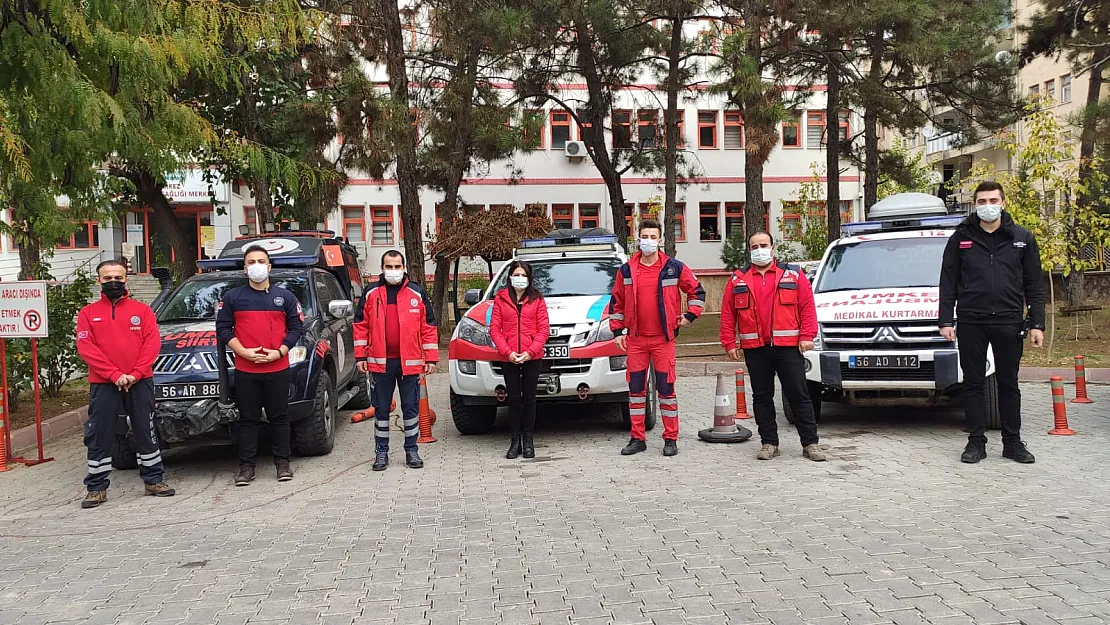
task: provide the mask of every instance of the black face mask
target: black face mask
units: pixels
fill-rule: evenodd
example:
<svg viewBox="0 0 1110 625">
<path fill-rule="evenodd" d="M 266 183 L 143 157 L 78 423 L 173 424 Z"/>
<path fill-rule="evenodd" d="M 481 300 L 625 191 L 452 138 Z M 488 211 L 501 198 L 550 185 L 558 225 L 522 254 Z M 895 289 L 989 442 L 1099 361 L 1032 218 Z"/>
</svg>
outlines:
<svg viewBox="0 0 1110 625">
<path fill-rule="evenodd" d="M 126 285 L 122 281 L 107 281 L 101 285 L 102 293 L 111 300 L 118 300 L 126 294 Z"/>
</svg>

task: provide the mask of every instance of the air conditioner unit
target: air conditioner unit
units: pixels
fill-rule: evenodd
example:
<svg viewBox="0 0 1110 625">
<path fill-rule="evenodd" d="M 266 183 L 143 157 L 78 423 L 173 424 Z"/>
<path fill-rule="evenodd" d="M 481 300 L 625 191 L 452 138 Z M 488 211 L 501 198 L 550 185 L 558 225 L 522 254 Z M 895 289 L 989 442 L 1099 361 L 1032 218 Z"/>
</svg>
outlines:
<svg viewBox="0 0 1110 625">
<path fill-rule="evenodd" d="M 578 141 L 570 141 L 565 144 L 564 152 L 568 158 L 583 158 L 587 156 L 587 151 L 584 142 Z"/>
</svg>

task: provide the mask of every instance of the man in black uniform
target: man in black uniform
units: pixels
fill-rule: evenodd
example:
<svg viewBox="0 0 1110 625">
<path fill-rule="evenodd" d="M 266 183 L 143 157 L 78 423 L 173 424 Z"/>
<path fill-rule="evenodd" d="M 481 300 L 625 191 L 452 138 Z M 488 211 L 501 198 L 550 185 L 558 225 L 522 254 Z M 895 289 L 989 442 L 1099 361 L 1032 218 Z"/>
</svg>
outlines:
<svg viewBox="0 0 1110 625">
<path fill-rule="evenodd" d="M 945 248 L 940 279 L 939 331 L 949 341 L 958 340 L 959 356 L 964 378 L 965 416 L 969 440 L 960 460 L 975 464 L 986 457 L 986 406 L 984 392 L 987 348 L 993 348 L 1003 442 L 1003 456 L 1023 464 L 1036 461 L 1020 439 L 1021 407 L 1018 374 L 1026 332 L 1030 335 L 1032 346 L 1042 347 L 1045 316 L 1043 273 L 1037 244 L 1031 232 L 1017 225 L 1004 209 L 1004 194 L 1001 184 L 986 180 L 976 188 L 974 195 L 976 213 L 959 225 Z M 959 325 L 955 325 L 954 309 L 959 306 Z"/>
</svg>

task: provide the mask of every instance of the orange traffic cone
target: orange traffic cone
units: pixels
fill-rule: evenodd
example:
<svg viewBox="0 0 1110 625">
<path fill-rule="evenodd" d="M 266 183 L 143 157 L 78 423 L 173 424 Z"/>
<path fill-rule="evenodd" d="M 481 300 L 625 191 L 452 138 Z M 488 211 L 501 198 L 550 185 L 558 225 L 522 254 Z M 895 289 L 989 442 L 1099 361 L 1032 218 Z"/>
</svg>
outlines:
<svg viewBox="0 0 1110 625">
<path fill-rule="evenodd" d="M 1064 397 L 1063 378 L 1060 376 L 1053 376 L 1050 378 L 1054 417 L 1054 429 L 1050 430 L 1047 434 L 1069 436 L 1077 433 L 1069 427 L 1066 412 L 1066 406 Z"/>
<path fill-rule="evenodd" d="M 6 401 L 7 397 L 7 389 L 0 386 L 0 473 L 8 470 L 7 462 L 8 458 L 7 440 L 8 434 L 8 409 Z"/>
<path fill-rule="evenodd" d="M 376 412 L 374 407 L 370 407 L 369 409 L 352 414 L 351 419 L 351 423 L 359 423 L 363 421 L 369 420 L 374 418 Z"/>
<path fill-rule="evenodd" d="M 432 435 L 432 427 L 435 421 L 436 417 L 435 413 L 430 407 L 425 377 L 421 374 L 420 381 L 419 420 L 419 436 L 417 443 L 421 444 L 438 442 Z"/>
</svg>

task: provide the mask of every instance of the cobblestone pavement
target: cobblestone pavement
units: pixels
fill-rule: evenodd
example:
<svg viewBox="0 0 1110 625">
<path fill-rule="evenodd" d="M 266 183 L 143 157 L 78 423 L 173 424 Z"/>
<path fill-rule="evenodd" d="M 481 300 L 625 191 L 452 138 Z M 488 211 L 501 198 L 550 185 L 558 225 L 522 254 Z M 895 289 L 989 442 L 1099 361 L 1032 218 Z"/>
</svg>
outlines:
<svg viewBox="0 0 1110 625">
<path fill-rule="evenodd" d="M 755 460 L 757 441 L 730 446 L 697 442 L 696 429 L 711 425 L 713 378 L 686 378 L 677 385 L 683 416 L 679 457 L 663 458 L 656 428 L 645 454 L 629 458 L 617 455 L 628 436 L 615 422 L 576 409 L 541 414 L 535 461 L 507 461 L 505 423 L 493 435 L 463 438 L 451 426 L 444 374 L 429 380 L 439 442 L 422 448 L 428 466 L 420 472 L 402 467 L 399 432 L 394 434 L 394 462 L 384 474 L 370 472 L 372 425 L 343 423 L 331 456 L 295 460 L 296 480 L 278 484 L 266 463 L 249 488 L 232 487 L 235 455 L 228 447 L 168 452 L 168 477 L 180 494 L 172 499 L 143 498 L 136 473 L 115 471 L 107 505 L 87 511 L 78 508 L 84 463 L 80 437 L 72 436 L 47 446 L 56 462 L 0 474 L 0 623 L 218 624 L 625 623 L 848 624 L 1098 624 L 1110 622 L 1110 500 L 1106 449 L 1110 387 L 1094 387 L 1092 406 L 1067 405 L 1076 437 L 1048 437 L 1052 417 L 1048 385 L 1026 385 L 1025 437 L 1039 462 L 1027 467 L 1002 459 L 996 433 L 983 463 L 965 466 L 957 460 L 964 441 L 957 412 L 828 410 L 821 433 L 832 458 L 822 465 L 802 459 L 796 436 L 783 432 L 784 456 L 767 463 Z"/>
</svg>

